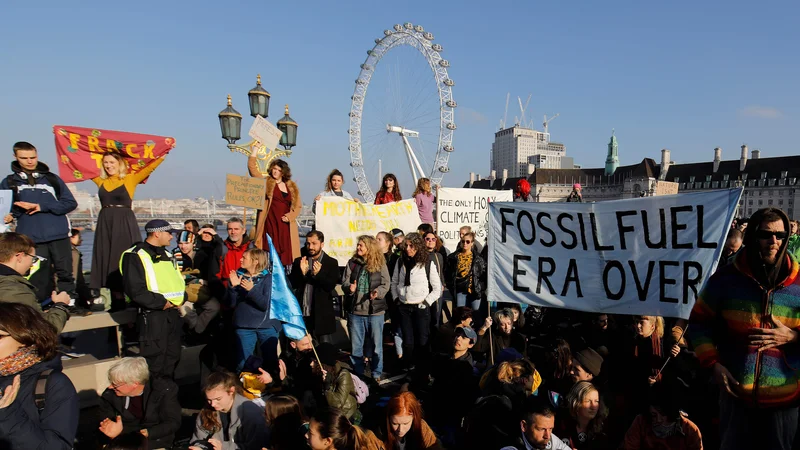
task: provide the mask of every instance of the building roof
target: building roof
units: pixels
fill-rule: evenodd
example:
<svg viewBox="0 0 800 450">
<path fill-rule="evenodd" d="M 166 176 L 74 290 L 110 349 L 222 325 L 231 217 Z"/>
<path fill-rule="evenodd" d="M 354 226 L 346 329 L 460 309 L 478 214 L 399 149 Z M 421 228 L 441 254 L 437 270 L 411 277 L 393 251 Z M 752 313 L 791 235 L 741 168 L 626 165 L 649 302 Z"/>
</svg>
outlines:
<svg viewBox="0 0 800 450">
<path fill-rule="evenodd" d="M 766 178 L 781 178 L 782 172 L 786 170 L 788 177 L 800 177 L 800 156 L 787 156 L 783 157 L 777 157 L 753 159 L 747 159 L 744 172 L 739 172 L 740 160 L 722 160 L 717 172 L 713 174 L 713 161 L 683 164 L 675 164 L 670 166 L 667 172 L 666 181 L 674 181 L 677 176 L 680 182 L 688 182 L 691 176 L 695 176 L 697 181 L 706 181 L 705 176 L 712 175 L 711 181 L 724 180 L 724 175 L 728 175 L 728 180 L 738 180 L 743 178 L 741 173 L 747 173 L 746 179 L 760 179 L 763 172 L 767 173 Z M 661 170 L 658 165 L 656 174 Z"/>
<path fill-rule="evenodd" d="M 742 174 L 746 174 L 746 180 L 762 179 L 762 173 L 766 172 L 766 179 L 800 178 L 800 156 L 777 157 L 753 159 L 748 157 L 743 173 L 739 170 L 740 160 L 721 160 L 717 173 L 713 173 L 713 161 L 679 164 L 671 164 L 665 180 L 674 182 L 677 177 L 682 184 L 688 182 L 693 175 L 696 182 L 705 182 L 707 176 L 711 175 L 711 181 L 722 181 L 727 174 L 730 181 L 743 179 Z M 621 184 L 627 178 L 658 178 L 661 168 L 652 158 L 644 158 L 640 163 L 618 167 L 613 176 L 605 177 L 603 168 L 569 169 L 536 169 L 530 177 L 508 178 L 505 183 L 500 179 L 485 179 L 474 182 L 472 187 L 483 189 L 514 189 L 519 179 L 527 178 L 532 186 L 546 184 L 568 184 L 580 183 L 585 186 Z M 463 187 L 470 187 L 469 181 Z M 785 178 L 782 172 L 787 172 Z"/>
<path fill-rule="evenodd" d="M 596 185 L 620 184 L 627 178 L 656 178 L 658 174 L 658 167 L 653 159 L 647 157 L 637 164 L 618 167 L 614 174 L 610 177 L 604 176 L 605 168 L 557 169 L 548 169 L 544 168 L 536 169 L 530 177 L 522 177 L 508 178 L 505 183 L 499 178 L 494 180 L 484 179 L 474 182 L 471 188 L 484 189 L 514 189 L 518 181 L 525 178 L 533 185 L 552 184 L 569 184 L 580 183 L 585 186 Z M 470 187 L 469 181 L 463 187 Z"/>
</svg>

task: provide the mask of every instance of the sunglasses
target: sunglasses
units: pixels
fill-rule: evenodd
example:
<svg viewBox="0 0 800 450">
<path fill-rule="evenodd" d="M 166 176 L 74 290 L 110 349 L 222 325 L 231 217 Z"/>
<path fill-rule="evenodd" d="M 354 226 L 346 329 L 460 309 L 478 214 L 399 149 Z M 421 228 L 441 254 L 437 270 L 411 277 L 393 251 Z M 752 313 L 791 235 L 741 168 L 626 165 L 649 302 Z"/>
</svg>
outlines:
<svg viewBox="0 0 800 450">
<path fill-rule="evenodd" d="M 434 242 L 438 239 L 434 238 L 425 238 L 425 241 L 428 242 Z"/>
<path fill-rule="evenodd" d="M 474 241 L 470 240 L 462 240 L 461 243 L 464 244 L 470 244 Z"/>
<path fill-rule="evenodd" d="M 788 236 L 787 232 L 783 231 L 775 232 L 764 230 L 756 230 L 756 237 L 761 240 L 770 240 L 774 237 L 779 241 L 785 240 Z"/>
<path fill-rule="evenodd" d="M 47 261 L 47 258 L 27 253 L 23 253 L 26 255 L 30 257 L 35 261 L 43 262 Z"/>
</svg>

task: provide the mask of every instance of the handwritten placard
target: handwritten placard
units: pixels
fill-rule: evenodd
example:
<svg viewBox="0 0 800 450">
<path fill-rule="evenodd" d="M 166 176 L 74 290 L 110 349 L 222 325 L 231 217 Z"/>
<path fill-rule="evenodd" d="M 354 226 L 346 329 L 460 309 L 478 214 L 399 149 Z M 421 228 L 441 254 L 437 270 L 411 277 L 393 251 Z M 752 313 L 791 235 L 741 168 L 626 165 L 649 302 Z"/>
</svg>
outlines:
<svg viewBox="0 0 800 450">
<path fill-rule="evenodd" d="M 226 189 L 225 200 L 227 204 L 245 207 L 255 209 L 262 209 L 264 206 L 266 187 L 266 179 L 227 174 L 226 179 Z"/>
<path fill-rule="evenodd" d="M 260 116 L 256 116 L 255 120 L 248 133 L 251 137 L 266 147 L 267 151 L 274 149 L 278 144 L 283 132 L 267 120 Z"/>
</svg>

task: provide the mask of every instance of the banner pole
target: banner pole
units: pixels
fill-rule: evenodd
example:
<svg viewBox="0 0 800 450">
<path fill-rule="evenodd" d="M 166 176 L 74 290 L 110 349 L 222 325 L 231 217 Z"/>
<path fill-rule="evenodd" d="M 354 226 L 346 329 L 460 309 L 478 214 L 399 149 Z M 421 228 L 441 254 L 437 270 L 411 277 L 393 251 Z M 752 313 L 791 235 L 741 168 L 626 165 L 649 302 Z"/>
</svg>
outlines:
<svg viewBox="0 0 800 450">
<path fill-rule="evenodd" d="M 245 229 L 247 226 L 247 209 L 245 206 L 243 209 L 243 223 Z"/>
<path fill-rule="evenodd" d="M 492 331 L 492 327 L 490 325 L 489 332 L 490 354 L 490 360 L 492 365 L 494 365 L 493 343 Z M 487 317 L 491 317 L 491 310 L 490 303 L 487 299 Z"/>
</svg>

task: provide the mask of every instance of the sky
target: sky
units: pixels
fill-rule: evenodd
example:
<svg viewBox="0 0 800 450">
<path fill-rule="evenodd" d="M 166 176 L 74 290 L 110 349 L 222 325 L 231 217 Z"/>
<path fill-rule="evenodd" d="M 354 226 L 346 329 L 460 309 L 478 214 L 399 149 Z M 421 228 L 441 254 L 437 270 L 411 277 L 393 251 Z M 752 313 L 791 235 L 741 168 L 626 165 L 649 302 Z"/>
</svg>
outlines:
<svg viewBox="0 0 800 450">
<path fill-rule="evenodd" d="M 279 120 L 286 102 L 299 126 L 297 148 L 288 160 L 305 202 L 310 202 L 323 187 L 326 175 L 334 167 L 345 173 L 345 189 L 355 193 L 348 151 L 348 119 L 355 80 L 373 42 L 396 23 L 412 22 L 433 33 L 450 65 L 457 124 L 445 186 L 462 186 L 472 172 L 488 176 L 490 147 L 504 113 L 507 92 L 511 94 L 507 123 L 520 114 L 517 97 L 532 97 L 526 115 L 540 129 L 543 115 L 561 114 L 549 126 L 553 140 L 565 143 L 568 155 L 584 167 L 603 167 L 612 128 L 618 139 L 621 164 L 634 164 L 646 156 L 659 161 L 661 148 L 669 148 L 675 162 L 711 161 L 714 147 L 723 148 L 723 159 L 738 159 L 741 144 L 762 150 L 762 157 L 798 154 L 796 132 L 800 110 L 800 26 L 800 2 L 779 1 L 754 4 L 748 1 L 670 2 L 614 1 L 610 2 L 504 1 L 421 2 L 315 1 L 296 2 L 206 1 L 68 2 L 11 0 L 3 3 L 0 53 L 0 167 L 9 167 L 14 142 L 25 139 L 38 147 L 41 161 L 57 166 L 51 126 L 58 124 L 172 136 L 178 144 L 147 184 L 138 188 L 136 198 L 224 197 L 225 173 L 245 174 L 246 157 L 230 152 L 221 136 L 217 116 L 231 93 L 234 107 L 243 114 L 242 136 L 252 123 L 246 98 L 258 72 L 271 96 L 270 121 Z M 403 89 L 375 88 L 366 95 L 374 110 L 391 108 L 393 95 L 411 97 L 434 88 L 433 76 L 423 60 L 400 50 L 388 54 L 375 69 L 375 87 L 395 79 L 408 82 Z M 383 172 L 395 171 L 411 179 L 397 136 L 393 138 L 398 150 L 384 157 Z M 422 138 L 411 143 L 431 152 L 432 144 Z M 80 189 L 95 191 L 92 183 L 84 183 Z M 405 197 L 413 187 L 402 184 Z"/>
</svg>

